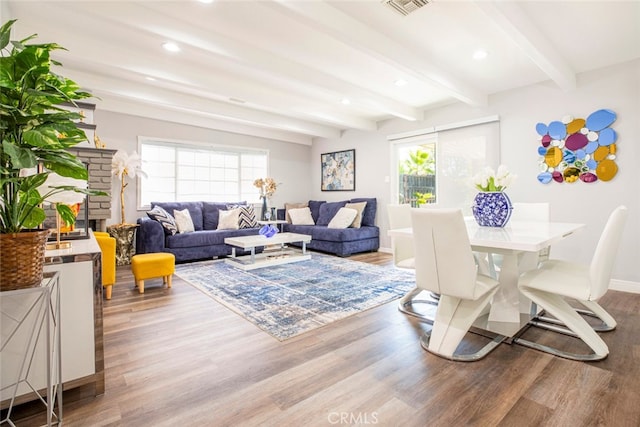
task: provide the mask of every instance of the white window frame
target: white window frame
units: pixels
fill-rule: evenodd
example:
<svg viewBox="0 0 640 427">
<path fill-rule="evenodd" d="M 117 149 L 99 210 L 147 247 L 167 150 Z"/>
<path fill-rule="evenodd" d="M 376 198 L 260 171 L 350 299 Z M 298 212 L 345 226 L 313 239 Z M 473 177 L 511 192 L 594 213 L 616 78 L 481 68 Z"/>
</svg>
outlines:
<svg viewBox="0 0 640 427">
<path fill-rule="evenodd" d="M 143 144 L 161 145 L 174 148 L 178 150 L 182 148 L 186 150 L 202 150 L 214 152 L 226 152 L 239 155 L 246 154 L 263 154 L 266 158 L 266 168 L 264 172 L 264 176 L 251 176 L 251 180 L 262 177 L 269 176 L 269 163 L 270 153 L 268 149 L 213 144 L 204 142 L 180 140 L 165 138 L 138 136 L 137 147 L 138 153 L 142 153 L 142 148 Z M 143 180 L 148 178 L 137 177 L 137 210 L 144 210 L 150 209 L 150 205 L 142 205 Z M 240 164 L 238 168 L 238 194 L 242 196 L 242 165 Z M 260 203 L 259 196 L 259 191 L 256 187 L 255 198 L 251 199 L 247 198 L 247 202 L 252 203 Z M 178 188 L 178 175 L 177 171 L 178 165 L 176 155 L 175 169 L 176 167 L 175 176 L 176 193 Z M 144 172 L 144 159 L 142 159 L 142 169 Z M 210 201 L 218 201 L 211 198 Z M 225 201 L 236 201 L 234 200 L 222 200 Z"/>
</svg>

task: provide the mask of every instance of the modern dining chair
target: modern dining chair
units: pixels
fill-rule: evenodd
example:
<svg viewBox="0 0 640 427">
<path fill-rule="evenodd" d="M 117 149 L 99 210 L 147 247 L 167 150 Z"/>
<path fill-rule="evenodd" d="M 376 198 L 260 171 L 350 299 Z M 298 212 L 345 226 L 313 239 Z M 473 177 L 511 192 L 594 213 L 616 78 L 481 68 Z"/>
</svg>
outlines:
<svg viewBox="0 0 640 427">
<path fill-rule="evenodd" d="M 607 357 L 609 351 L 607 346 L 594 329 L 564 298 L 573 298 L 588 308 L 611 329 L 615 327 L 616 321 L 597 302 L 607 291 L 610 283 L 612 270 L 628 213 L 626 206 L 619 206 L 610 215 L 599 240 L 590 264 L 581 264 L 558 260 L 545 261 L 538 269 L 524 273 L 519 279 L 519 288 L 522 293 L 552 315 L 568 329 L 544 326 L 547 329 L 578 337 L 590 347 L 593 353 L 585 355 L 572 353 L 518 338 L 513 342 L 574 360 L 599 360 Z M 534 321 L 533 326 L 542 326 Z"/>
<path fill-rule="evenodd" d="M 413 209 L 411 213 L 412 217 L 416 266 L 416 283 L 418 288 L 434 292 L 440 295 L 440 299 L 431 331 L 425 333 L 421 339 L 421 345 L 428 351 L 444 358 L 460 361 L 473 361 L 481 359 L 498 346 L 505 338 L 499 335 L 480 350 L 472 354 L 457 354 L 456 350 L 473 323 L 488 305 L 491 298 L 497 290 L 498 282 L 491 277 L 477 273 L 477 269 L 461 209 Z"/>
<path fill-rule="evenodd" d="M 412 237 L 397 236 L 392 239 L 392 251 L 394 266 L 397 268 L 410 271 L 415 271 L 414 243 Z M 416 286 L 398 301 L 398 307 L 399 311 L 418 318 L 429 323 L 433 323 L 433 318 L 424 311 L 420 312 L 413 309 L 413 304 L 423 304 L 438 305 L 438 296 L 432 293 L 425 297 L 420 299 L 415 298 L 424 291 Z M 389 223 L 389 229 L 403 229 L 412 227 L 411 210 L 410 204 L 388 204 L 387 208 Z"/>
<path fill-rule="evenodd" d="M 415 266 L 414 250 L 412 238 L 408 237 L 394 237 L 391 242 L 394 265 L 399 268 L 413 270 Z M 389 223 L 389 229 L 396 229 L 411 228 L 412 224 L 411 219 L 411 208 L 410 204 L 388 204 L 387 208 Z"/>
</svg>

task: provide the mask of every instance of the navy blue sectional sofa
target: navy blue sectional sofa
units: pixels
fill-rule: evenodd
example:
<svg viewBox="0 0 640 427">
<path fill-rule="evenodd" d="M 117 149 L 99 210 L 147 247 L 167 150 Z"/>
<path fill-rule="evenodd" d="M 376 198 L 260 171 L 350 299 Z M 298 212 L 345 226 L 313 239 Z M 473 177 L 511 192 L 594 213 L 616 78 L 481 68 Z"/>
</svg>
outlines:
<svg viewBox="0 0 640 427">
<path fill-rule="evenodd" d="M 219 210 L 226 210 L 228 205 L 236 205 L 245 203 L 201 202 L 152 202 L 152 208 L 158 205 L 171 214 L 176 210 L 188 209 L 196 231 L 187 233 L 180 233 L 173 235 L 168 235 L 163 227 L 159 222 L 146 217 L 137 219 L 138 227 L 136 237 L 136 253 L 168 252 L 174 254 L 177 262 L 193 261 L 221 256 L 231 255 L 231 247 L 224 243 L 225 237 L 232 237 L 258 234 L 259 227 L 234 230 L 217 230 L 219 214 Z"/>
<path fill-rule="evenodd" d="M 147 217 L 139 218 L 136 239 L 136 253 L 170 252 L 174 254 L 177 262 L 193 261 L 231 255 L 231 247 L 223 243 L 226 237 L 231 237 L 258 234 L 260 227 L 234 230 L 217 230 L 219 214 L 219 210 L 226 210 L 228 205 L 237 205 L 242 203 L 202 202 L 152 202 L 151 207 L 159 206 L 172 214 L 174 210 L 188 209 L 194 225 L 195 232 L 168 235 L 160 223 Z M 308 205 L 316 225 L 303 225 L 283 224 L 283 231 L 311 235 L 312 239 L 307 248 L 338 255 L 343 257 L 362 252 L 377 251 L 379 247 L 379 229 L 375 224 L 377 203 L 375 198 L 359 198 L 337 202 L 309 201 Z M 362 215 L 362 223 L 360 228 L 330 229 L 326 226 L 339 209 L 349 202 L 367 202 Z M 282 209 L 277 212 L 280 219 L 284 219 L 285 211 Z M 257 248 L 258 253 L 263 248 Z"/>
<path fill-rule="evenodd" d="M 356 198 L 337 202 L 314 201 L 310 199 L 308 203 L 315 225 L 303 225 L 283 224 L 283 231 L 311 235 L 312 239 L 307 248 L 324 252 L 332 253 L 342 257 L 348 256 L 357 253 L 375 251 L 379 250 L 379 228 L 375 224 L 377 205 L 377 198 Z M 360 202 L 367 202 L 362 215 L 362 223 L 360 228 L 331 229 L 327 227 L 328 223 L 338 211 L 348 203 L 357 203 Z M 279 209 L 278 214 L 278 219 L 285 219 L 285 209 Z"/>
</svg>

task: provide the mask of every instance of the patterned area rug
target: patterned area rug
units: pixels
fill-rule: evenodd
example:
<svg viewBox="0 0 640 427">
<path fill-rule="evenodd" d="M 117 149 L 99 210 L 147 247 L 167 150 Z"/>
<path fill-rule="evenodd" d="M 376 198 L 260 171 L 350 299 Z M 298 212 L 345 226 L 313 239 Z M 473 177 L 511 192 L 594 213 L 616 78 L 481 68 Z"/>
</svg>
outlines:
<svg viewBox="0 0 640 427">
<path fill-rule="evenodd" d="M 389 267 L 384 267 L 321 254 L 313 253 L 311 260 L 247 271 L 239 270 L 219 260 L 177 265 L 176 274 L 184 280 L 250 321 L 277 339 L 282 341 L 401 297 L 415 286 L 414 274 Z"/>
</svg>

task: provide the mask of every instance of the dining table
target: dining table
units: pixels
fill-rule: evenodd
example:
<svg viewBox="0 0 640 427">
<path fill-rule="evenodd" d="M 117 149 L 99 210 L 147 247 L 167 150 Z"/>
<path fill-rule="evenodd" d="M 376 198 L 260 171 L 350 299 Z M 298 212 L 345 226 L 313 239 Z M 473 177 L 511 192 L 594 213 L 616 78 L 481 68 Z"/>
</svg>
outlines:
<svg viewBox="0 0 640 427">
<path fill-rule="evenodd" d="M 511 221 L 504 227 L 491 227 L 479 226 L 473 217 L 465 217 L 465 223 L 472 250 L 478 254 L 486 254 L 486 257 L 480 257 L 479 268 L 481 272 L 485 267 L 487 274 L 494 276 L 499 282 L 498 290 L 492 299 L 487 313 L 479 317 L 474 326 L 481 329 L 509 337 L 513 337 L 521 331 L 535 315 L 536 309 L 529 300 L 518 291 L 518 280 L 521 273 L 538 267 L 538 255 L 541 250 L 550 246 L 584 228 L 586 224 L 543 221 Z M 393 239 L 397 237 L 410 237 L 414 234 L 412 228 L 390 229 L 387 234 Z M 491 260 L 493 254 L 501 254 L 502 262 L 499 269 L 495 268 Z M 416 258 L 416 263 L 421 262 Z M 481 266 L 486 261 L 486 266 Z"/>
</svg>

